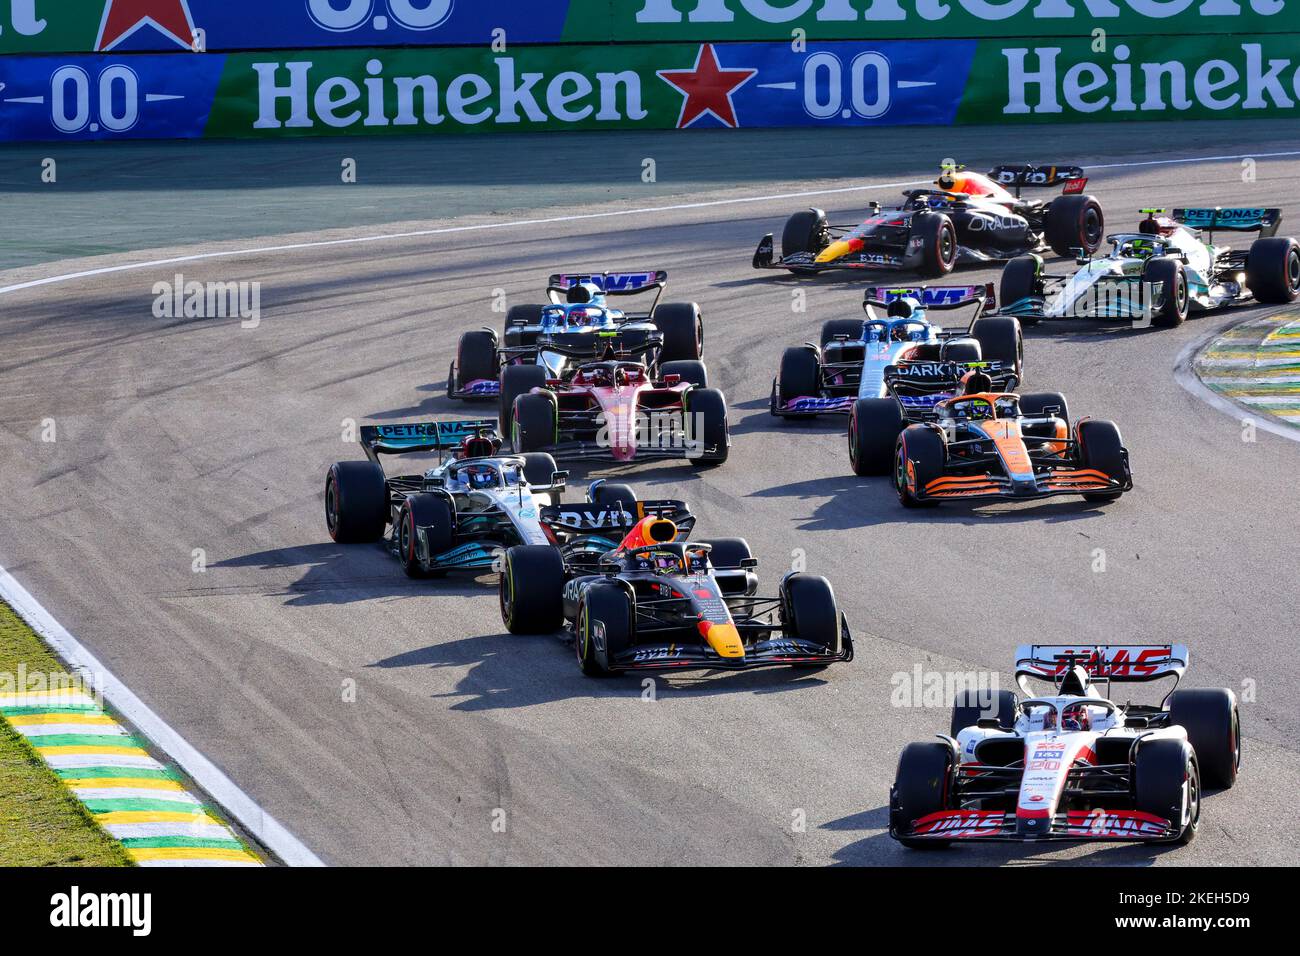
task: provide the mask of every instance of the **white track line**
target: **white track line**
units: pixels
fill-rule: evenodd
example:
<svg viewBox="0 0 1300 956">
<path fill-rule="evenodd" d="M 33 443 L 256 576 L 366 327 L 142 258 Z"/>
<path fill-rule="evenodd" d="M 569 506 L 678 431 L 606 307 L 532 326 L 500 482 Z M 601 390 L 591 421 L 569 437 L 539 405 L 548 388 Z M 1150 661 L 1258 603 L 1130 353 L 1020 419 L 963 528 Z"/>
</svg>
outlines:
<svg viewBox="0 0 1300 956">
<path fill-rule="evenodd" d="M 1290 440 L 1300 442 L 1300 430 L 1273 419 L 1265 413 L 1234 402 L 1209 388 L 1201 381 L 1194 368 L 1196 355 L 1212 341 L 1235 326 L 1229 325 L 1213 331 L 1192 342 L 1179 354 L 1174 371 L 1175 380 L 1188 392 L 1221 412 L 1230 416 L 1239 422 L 1250 419 L 1257 428 Z"/>
<path fill-rule="evenodd" d="M 0 566 L 0 594 L 70 668 L 92 676 L 112 708 L 170 757 L 219 805 L 232 815 L 251 834 L 285 863 L 292 866 L 324 866 L 323 862 L 277 821 L 265 811 L 101 664 L 98 659 L 79 642 L 4 568 Z"/>
</svg>

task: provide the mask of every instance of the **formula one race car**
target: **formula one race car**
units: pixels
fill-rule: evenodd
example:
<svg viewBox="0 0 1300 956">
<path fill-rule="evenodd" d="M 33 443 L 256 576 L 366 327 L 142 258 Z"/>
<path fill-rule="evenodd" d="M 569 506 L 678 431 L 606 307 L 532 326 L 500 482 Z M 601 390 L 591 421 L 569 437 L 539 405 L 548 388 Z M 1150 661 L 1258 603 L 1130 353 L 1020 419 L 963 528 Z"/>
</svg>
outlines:
<svg viewBox="0 0 1300 956">
<path fill-rule="evenodd" d="M 707 371 L 700 361 L 663 362 L 657 376 L 643 363 L 615 360 L 584 363 L 562 379 L 551 378 L 539 366 L 507 366 L 501 371 L 502 419 L 510 431 L 517 452 L 547 452 L 565 459 L 610 457 L 624 463 L 637 457 L 684 458 L 699 466 L 720 464 L 728 458 L 730 442 L 726 401 L 722 391 L 707 387 Z M 507 412 L 504 403 L 508 398 L 513 401 Z"/>
<path fill-rule="evenodd" d="M 1017 394 L 1010 391 L 994 391 L 991 377 L 984 372 L 922 363 L 902 363 L 885 373 L 894 398 L 859 400 L 851 413 L 848 434 L 850 458 L 856 474 L 877 474 L 891 467 L 895 488 L 903 506 L 915 507 L 947 500 L 1031 499 L 1078 493 L 1091 502 L 1113 500 L 1133 487 L 1128 452 L 1113 422 L 1084 418 L 1075 423 L 1071 434 L 1067 401 L 1058 393 Z M 950 388 L 960 374 L 963 394 L 941 400 L 929 407 L 903 404 L 908 393 Z"/>
<path fill-rule="evenodd" d="M 1263 304 L 1287 304 L 1300 297 L 1300 245 L 1295 238 L 1275 236 L 1282 216 L 1279 208 L 1174 208 L 1172 218 L 1164 216 L 1164 209 L 1144 209 L 1138 233 L 1108 235 L 1113 250 L 1104 257 L 1079 256 L 1079 270 L 1070 276 L 1044 274 L 1043 260 L 1035 254 L 1014 259 L 1005 266 L 1000 283 L 1003 311 L 1031 325 L 1045 318 L 1092 318 L 1132 320 L 1140 324 L 1167 327 L 1181 325 L 1192 309 L 1200 311 L 1215 309 L 1253 298 Z M 1212 244 L 1215 230 L 1261 233 L 1245 251 Z"/>
<path fill-rule="evenodd" d="M 901 361 L 950 362 L 989 362 L 1022 378 L 1023 341 L 1019 323 L 1015 318 L 984 315 L 996 303 L 991 283 L 986 286 L 926 286 L 902 288 L 867 287 L 863 298 L 864 318 L 828 320 L 822 327 L 819 347 L 810 343 L 784 350 L 778 375 L 772 386 L 770 411 L 776 417 L 811 417 L 828 413 L 848 414 L 856 399 L 886 397 L 884 370 Z M 975 309 L 970 326 L 964 329 L 941 329 L 930 323 L 930 310 L 949 310 L 973 305 Z"/>
<path fill-rule="evenodd" d="M 764 236 L 752 258 L 755 269 L 782 268 L 803 276 L 836 269 L 890 269 L 914 271 L 927 278 L 947 275 L 959 263 L 985 263 L 1050 249 L 1063 256 L 1073 255 L 1076 248 L 1096 251 L 1104 233 L 1104 214 L 1096 198 L 1081 193 L 1087 181 L 1081 168 L 1073 166 L 1002 165 L 985 175 L 966 171 L 961 166 L 945 167 L 936 181 L 937 189 L 906 190 L 904 204 L 889 209 L 872 202 L 868 218 L 858 225 L 829 225 L 824 211 L 814 208 L 792 215 L 784 226 L 780 259 L 776 259 L 773 234 Z M 1046 202 L 1021 199 L 1021 187 L 1050 187 L 1064 185 L 1063 195 Z"/>
<path fill-rule="evenodd" d="M 501 613 L 508 631 L 518 634 L 547 633 L 566 625 L 573 633 L 578 664 L 588 676 L 633 670 L 744 669 L 780 665 L 815 667 L 853 659 L 852 637 L 826 578 L 794 571 L 783 576 L 778 597 L 757 597 L 756 562 L 743 538 L 727 538 L 706 542 L 685 542 L 684 529 L 667 515 L 682 504 L 670 501 L 665 509 L 645 502 L 638 511 L 645 514 L 615 548 L 600 556 L 595 568 L 574 565 L 555 549 L 524 546 L 509 548 L 500 582 Z"/>
<path fill-rule="evenodd" d="M 462 334 L 456 358 L 449 370 L 447 389 L 450 398 L 497 400 L 499 393 L 502 367 L 532 364 L 542 369 L 548 378 L 559 379 L 574 362 L 597 359 L 613 353 L 639 359 L 656 371 L 664 362 L 701 359 L 703 343 L 703 324 L 698 304 L 660 304 L 668 275 L 662 271 L 551 275 L 546 292 L 550 303 L 511 306 L 505 319 L 504 346 L 490 327 Z M 607 299 L 648 293 L 655 293 L 649 312 L 635 313 L 612 308 Z"/>
<path fill-rule="evenodd" d="M 1203 788 L 1232 788 L 1241 764 L 1240 714 L 1233 691 L 1226 689 L 1170 690 L 1158 705 L 1118 704 L 1103 696 L 1097 685 L 1147 682 L 1171 677 L 1177 685 L 1187 667 L 1188 653 L 1183 645 L 1125 646 L 1031 645 L 1017 649 L 1016 679 L 1028 700 L 1010 691 L 961 693 L 954 705 L 949 735 L 930 742 L 909 744 L 902 752 L 890 798 L 890 835 L 911 848 L 943 846 L 952 841 L 1125 840 L 1185 844 L 1194 838 L 1199 824 Z M 1034 697 L 1029 680 L 1052 683 L 1054 693 Z"/>
<path fill-rule="evenodd" d="M 411 577 L 440 575 L 450 570 L 482 571 L 495 568 L 502 550 L 513 545 L 596 547 L 603 553 L 611 543 L 598 537 L 594 546 L 579 536 L 600 531 L 617 536 L 631 523 L 618 500 L 601 500 L 593 511 L 559 504 L 568 474 L 558 470 L 549 454 L 501 455 L 494 422 L 488 420 L 361 426 L 360 440 L 368 460 L 337 462 L 328 470 L 325 493 L 326 524 L 332 538 L 339 543 L 372 542 L 387 537 L 387 546 Z M 379 456 L 452 451 L 456 453 L 422 474 L 386 477 Z M 579 523 L 565 516 L 572 513 L 585 516 Z"/>
</svg>

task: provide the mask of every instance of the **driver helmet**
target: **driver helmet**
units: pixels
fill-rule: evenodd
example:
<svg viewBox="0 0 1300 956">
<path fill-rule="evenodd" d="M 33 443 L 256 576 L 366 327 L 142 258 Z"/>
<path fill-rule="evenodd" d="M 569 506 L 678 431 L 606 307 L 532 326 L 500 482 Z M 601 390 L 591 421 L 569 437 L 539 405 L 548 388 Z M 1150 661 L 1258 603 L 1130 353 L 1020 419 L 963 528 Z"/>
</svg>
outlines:
<svg viewBox="0 0 1300 956">
<path fill-rule="evenodd" d="M 1047 731 L 1055 731 L 1057 726 L 1057 715 L 1055 707 L 1047 707 L 1044 712 L 1042 723 L 1042 730 Z"/>
<path fill-rule="evenodd" d="M 460 475 L 470 488 L 482 488 L 495 486 L 495 477 L 494 470 L 485 464 L 467 466 L 461 469 Z"/>
<path fill-rule="evenodd" d="M 1128 251 L 1131 256 L 1139 258 L 1147 258 L 1156 255 L 1158 248 L 1156 243 L 1150 239 L 1140 238 L 1130 239 L 1128 246 Z"/>
<path fill-rule="evenodd" d="M 595 301 L 601 292 L 600 288 L 593 283 L 583 282 L 571 286 L 566 293 L 566 301 L 570 304 L 587 304 Z"/>
<path fill-rule="evenodd" d="M 666 573 L 675 572 L 680 569 L 680 563 L 676 555 L 669 552 L 658 552 L 653 555 L 653 561 L 655 570 L 660 573 Z"/>
<path fill-rule="evenodd" d="M 916 299 L 909 296 L 904 296 L 891 301 L 887 307 L 887 315 L 892 318 L 911 318 L 920 308 L 920 303 Z"/>
<path fill-rule="evenodd" d="M 492 439 L 480 434 L 467 436 L 462 442 L 459 453 L 457 457 L 462 459 L 488 457 L 494 456 L 498 446 Z"/>
<path fill-rule="evenodd" d="M 1061 723 L 1064 731 L 1071 732 L 1088 731 L 1091 727 L 1091 718 L 1086 704 L 1074 704 L 1069 706 L 1063 711 Z"/>
</svg>

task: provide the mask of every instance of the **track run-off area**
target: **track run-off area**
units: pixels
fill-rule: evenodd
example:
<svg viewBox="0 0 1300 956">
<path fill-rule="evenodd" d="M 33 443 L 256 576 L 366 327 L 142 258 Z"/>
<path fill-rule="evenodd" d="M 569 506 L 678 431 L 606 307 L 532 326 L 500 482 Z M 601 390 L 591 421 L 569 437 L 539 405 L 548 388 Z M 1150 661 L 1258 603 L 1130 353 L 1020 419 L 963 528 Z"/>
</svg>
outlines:
<svg viewBox="0 0 1300 956">
<path fill-rule="evenodd" d="M 1294 652 L 1300 605 L 1294 496 L 1300 445 L 1211 406 L 1178 383 L 1179 356 L 1238 322 L 1271 314 L 1256 306 L 1203 315 L 1169 331 L 1075 321 L 1026 329 L 1026 389 L 1063 391 L 1072 415 L 1114 419 L 1131 451 L 1136 487 L 1116 503 L 1065 500 L 904 511 L 886 480 L 852 476 L 840 418 L 785 424 L 768 416 L 768 396 L 782 348 L 815 338 L 824 319 L 860 315 L 861 277 L 797 280 L 750 269 L 754 244 L 795 210 L 815 203 L 840 223 L 932 176 L 939 163 L 1068 162 L 1086 166 L 1112 232 L 1134 228 L 1144 205 L 1281 205 L 1283 234 L 1300 226 L 1300 138 L 1279 126 L 1204 123 L 1167 135 L 1154 125 L 937 132 L 864 130 L 831 139 L 823 160 L 800 133 L 609 138 L 604 154 L 578 153 L 603 137 L 517 137 L 496 141 L 519 162 L 483 161 L 484 140 L 427 143 L 455 177 L 456 204 L 414 200 L 449 193 L 448 177 L 388 177 L 372 196 L 312 184 L 297 204 L 230 180 L 226 193 L 159 190 L 156 233 L 117 209 L 123 195 L 56 198 L 105 255 L 84 261 L 35 255 L 1 276 L 0 563 L 148 706 L 327 864 L 674 863 L 947 865 L 1041 863 L 1297 865 L 1300 857 L 1294 786 L 1300 775 L 1300 658 Z M 747 536 L 767 594 L 796 559 L 830 579 L 855 636 L 856 660 L 817 673 L 777 670 L 638 678 L 586 679 L 558 637 L 512 638 L 500 624 L 494 578 L 411 581 L 379 547 L 333 545 L 323 525 L 323 478 L 331 461 L 362 456 L 345 423 L 479 417 L 493 408 L 449 402 L 443 384 L 460 332 L 500 324 L 493 297 L 535 302 L 553 271 L 653 267 L 669 272 L 668 301 L 699 301 L 705 317 L 705 362 L 731 407 L 732 458 L 714 470 L 673 462 L 571 467 L 574 497 L 591 477 L 618 477 L 647 497 L 685 498 L 698 517 L 697 536 Z M 1207 796 L 1199 835 L 1189 847 L 1031 845 L 966 846 L 924 855 L 903 849 L 886 835 L 888 791 L 901 747 L 947 729 L 947 707 L 898 706 L 914 674 L 998 672 L 1006 688 L 1019 642 L 1185 642 L 1192 653 L 1187 686 L 1232 687 L 1243 700 L 1244 766 L 1236 788 Z M 184 281 L 260 283 L 260 320 L 155 318 L 155 287 Z M 660 183 L 638 193 L 641 156 L 656 156 Z M 189 202 L 188 244 L 174 240 L 176 214 Z M 996 269 L 971 269 L 952 281 L 996 282 Z M 34 245 L 54 249 L 67 238 L 35 227 Z M 126 191 L 147 202 L 148 182 Z"/>
</svg>

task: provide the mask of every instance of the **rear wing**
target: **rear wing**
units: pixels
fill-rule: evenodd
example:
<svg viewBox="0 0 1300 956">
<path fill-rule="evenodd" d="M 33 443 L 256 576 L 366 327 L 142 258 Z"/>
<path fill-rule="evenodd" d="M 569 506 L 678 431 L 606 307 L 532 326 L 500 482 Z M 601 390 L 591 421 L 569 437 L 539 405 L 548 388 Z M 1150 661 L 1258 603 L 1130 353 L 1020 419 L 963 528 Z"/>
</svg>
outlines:
<svg viewBox="0 0 1300 956">
<path fill-rule="evenodd" d="M 920 394 L 955 390 L 960 386 L 962 379 L 967 373 L 976 371 L 986 373 L 991 380 L 995 391 L 1013 391 L 1019 382 L 1013 367 L 1001 362 L 957 362 L 905 361 L 886 366 L 883 373 L 884 382 L 891 392 L 901 392 Z"/>
<path fill-rule="evenodd" d="M 662 270 L 642 270 L 593 273 L 564 273 L 550 275 L 547 292 L 566 292 L 573 286 L 585 283 L 596 285 L 608 296 L 620 296 L 635 295 L 655 290 L 661 290 L 666 286 L 667 272 Z"/>
<path fill-rule="evenodd" d="M 696 521 L 684 501 L 664 499 L 662 500 L 637 501 L 630 512 L 619 506 L 594 503 L 575 503 L 544 506 L 539 511 L 539 521 L 552 530 L 576 534 L 608 534 L 619 536 L 626 533 L 645 517 L 652 515 L 673 521 L 678 528 L 678 540 L 684 540 L 689 534 Z"/>
<path fill-rule="evenodd" d="M 1066 193 L 1080 193 L 1088 181 L 1082 167 L 1067 165 L 1025 165 L 999 165 L 990 170 L 987 176 L 1004 187 L 1013 189 L 1018 197 L 1023 187 L 1046 188 L 1064 185 Z"/>
<path fill-rule="evenodd" d="M 865 289 L 863 302 L 864 310 L 870 305 L 885 306 L 901 298 L 909 297 L 919 301 L 923 308 L 938 310 L 954 309 L 974 304 L 980 304 L 986 309 L 996 308 L 996 296 L 994 284 L 989 283 L 982 285 L 959 285 L 900 287 L 885 287 L 869 286 Z"/>
<path fill-rule="evenodd" d="M 1180 681 L 1188 665 L 1188 651 L 1184 645 L 1084 645 L 1021 645 L 1016 652 L 1016 679 L 1029 678 L 1057 682 L 1074 665 L 1082 666 L 1092 678 L 1112 682 L 1147 682 L 1171 676 Z"/>
<path fill-rule="evenodd" d="M 458 446 L 465 438 L 477 435 L 496 436 L 497 421 L 493 419 L 481 420 L 439 421 L 399 424 L 362 425 L 360 429 L 360 442 L 368 458 L 377 463 L 379 455 L 396 455 L 449 450 Z"/>
<path fill-rule="evenodd" d="M 1187 226 L 1208 231 L 1224 230 L 1247 232 L 1258 231 L 1263 238 L 1275 235 L 1281 221 L 1283 211 L 1279 208 L 1253 207 L 1234 207 L 1230 208 L 1210 207 L 1174 208 L 1172 215 L 1173 221 Z"/>
</svg>

